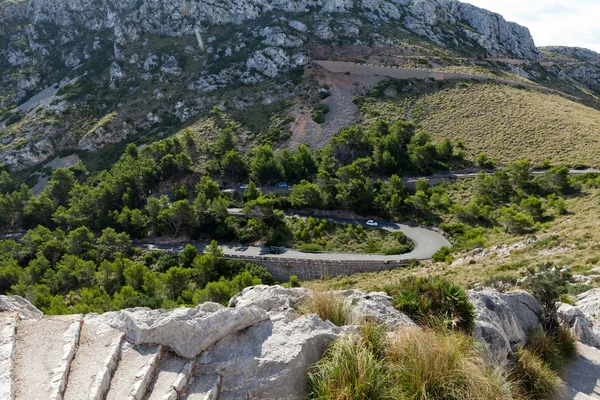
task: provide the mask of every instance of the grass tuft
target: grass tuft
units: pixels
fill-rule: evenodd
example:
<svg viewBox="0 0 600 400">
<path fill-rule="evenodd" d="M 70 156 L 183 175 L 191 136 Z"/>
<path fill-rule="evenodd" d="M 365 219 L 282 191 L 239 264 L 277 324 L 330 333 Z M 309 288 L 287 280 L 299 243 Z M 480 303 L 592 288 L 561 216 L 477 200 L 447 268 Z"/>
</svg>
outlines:
<svg viewBox="0 0 600 400">
<path fill-rule="evenodd" d="M 555 333 L 547 333 L 540 329 L 530 332 L 526 349 L 538 357 L 554 371 L 560 373 L 565 366 L 577 356 L 576 340 L 567 328 L 560 326 Z"/>
<path fill-rule="evenodd" d="M 301 311 L 304 313 L 313 313 L 318 315 L 323 321 L 330 321 L 337 326 L 344 326 L 351 323 L 351 310 L 344 300 L 339 298 L 332 291 L 324 291 L 314 290 L 311 296 L 303 306 Z"/>
<path fill-rule="evenodd" d="M 521 349 L 515 353 L 516 361 L 511 374 L 513 379 L 519 384 L 517 391 L 517 398 L 521 398 L 531 400 L 546 400 L 554 398 L 558 393 L 561 387 L 562 382 L 558 374 L 538 356 L 529 350 Z"/>
<path fill-rule="evenodd" d="M 395 385 L 400 388 L 405 397 L 400 398 L 420 400 L 453 399 L 475 400 L 494 399 L 510 399 L 510 391 L 501 373 L 492 369 L 485 364 L 483 356 L 474 346 L 471 338 L 461 333 L 452 333 L 429 330 L 405 329 L 397 334 L 388 346 L 388 355 L 393 372 Z"/>
<path fill-rule="evenodd" d="M 394 399 L 388 395 L 388 378 L 383 361 L 378 359 L 356 336 L 346 336 L 341 338 L 333 344 L 322 359 L 309 374 L 309 385 L 313 389 L 309 398 L 327 400 L 381 400 Z"/>
</svg>

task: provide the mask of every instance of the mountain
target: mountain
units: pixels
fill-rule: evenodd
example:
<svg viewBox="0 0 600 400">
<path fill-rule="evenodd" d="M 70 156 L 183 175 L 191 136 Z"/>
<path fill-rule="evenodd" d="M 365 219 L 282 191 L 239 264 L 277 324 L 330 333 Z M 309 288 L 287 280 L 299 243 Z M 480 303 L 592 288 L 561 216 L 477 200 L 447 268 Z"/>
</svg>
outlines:
<svg viewBox="0 0 600 400">
<path fill-rule="evenodd" d="M 337 122 L 317 126 L 304 115 L 318 103 L 322 94 L 318 72 L 311 71 L 315 59 L 359 62 L 381 60 L 390 65 L 419 68 L 479 67 L 497 74 L 509 74 L 512 80 L 523 77 L 577 96 L 582 89 L 561 81 L 561 66 L 549 72 L 540 67 L 542 57 L 527 28 L 505 21 L 502 16 L 455 0 L 288 0 L 225 0 L 195 1 L 107 0 L 1 0 L 0 9 L 0 161 L 15 171 L 27 169 L 61 155 L 76 153 L 98 168 L 106 167 L 123 148 L 123 144 L 133 141 L 141 145 L 189 128 L 205 143 L 212 130 L 206 127 L 211 110 L 217 105 L 243 127 L 249 147 L 265 138 L 273 142 L 295 142 L 324 143 L 339 128 L 360 118 L 356 109 L 347 108 Z M 298 139 L 298 126 L 307 139 Z M 578 76 L 578 69 L 565 76 Z M 588 90 L 597 90 L 591 82 Z"/>
</svg>

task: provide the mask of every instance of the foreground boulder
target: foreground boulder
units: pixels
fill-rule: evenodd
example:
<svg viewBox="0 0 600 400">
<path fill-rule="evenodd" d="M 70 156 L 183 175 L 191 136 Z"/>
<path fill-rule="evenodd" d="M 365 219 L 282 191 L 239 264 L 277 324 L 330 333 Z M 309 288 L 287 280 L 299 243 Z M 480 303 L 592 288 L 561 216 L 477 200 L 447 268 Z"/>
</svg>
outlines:
<svg viewBox="0 0 600 400">
<path fill-rule="evenodd" d="M 562 323 L 569 327 L 574 336 L 582 343 L 588 346 L 596 347 L 600 347 L 600 289 L 593 289 L 578 296 L 575 306 L 565 304 L 561 304 L 558 310 L 559 317 Z"/>
<path fill-rule="evenodd" d="M 145 308 L 138 308 L 106 313 L 101 316 L 92 315 L 86 318 L 89 322 L 102 323 L 125 333 L 128 341 L 136 345 L 152 344 L 165 346 L 184 358 L 192 359 L 221 339 L 225 337 L 269 319 L 267 313 L 263 310 L 252 307 L 236 309 L 228 309 L 213 303 L 207 305 L 200 305 L 197 309 L 181 308 L 173 310 L 153 310 Z"/>
<path fill-rule="evenodd" d="M 594 318 L 588 318 L 580 308 L 566 304 L 560 304 L 558 311 L 558 315 L 561 322 L 568 327 L 576 339 L 580 342 L 588 346 L 596 347 L 600 347 L 600 326 L 598 326 L 598 322 L 594 322 Z"/>
<path fill-rule="evenodd" d="M 543 311 L 541 303 L 530 294 L 523 291 L 504 294 L 488 291 L 471 292 L 469 298 L 476 308 L 475 337 L 486 344 L 488 353 L 493 360 L 499 363 L 503 363 L 515 348 L 526 343 L 528 331 L 541 327 L 540 321 Z"/>
<path fill-rule="evenodd" d="M 24 379 L 46 370 L 61 371 L 52 376 L 52 386 L 43 390 L 65 400 L 74 399 L 73 394 L 86 390 L 86 398 L 112 398 L 209 399 L 227 400 L 248 399 L 275 400 L 305 399 L 308 393 L 307 372 L 322 356 L 328 347 L 339 337 L 356 331 L 355 327 L 338 327 L 314 314 L 302 316 L 299 312 L 311 298 L 312 292 L 305 289 L 262 285 L 245 289 L 231 300 L 229 308 L 213 303 L 204 303 L 195 308 L 180 308 L 172 310 L 130 309 L 98 315 L 59 317 L 45 316 L 24 299 L 17 297 L 0 297 L 0 306 L 6 311 L 4 325 L 8 333 L 2 347 L 7 349 L 0 358 L 1 384 L 18 394 Z M 505 294 L 490 292 L 474 292 L 469 295 L 477 309 L 476 336 L 486 344 L 492 358 L 502 363 L 514 347 L 525 342 L 528 330 L 539 326 L 540 304 L 530 295 L 524 292 Z M 366 293 L 354 290 L 331 292 L 349 308 L 351 325 L 368 318 L 384 325 L 391 331 L 406 326 L 415 326 L 414 322 L 392 306 L 390 297 L 383 293 Z M 25 344 L 31 349 L 31 341 L 41 354 L 49 354 L 52 358 L 40 359 L 15 357 L 11 354 L 23 354 Z M 44 337 L 39 340 L 25 335 L 35 331 L 37 323 L 43 333 L 52 326 L 57 337 Z M 61 343 L 59 351 L 48 351 L 47 347 Z"/>
<path fill-rule="evenodd" d="M 379 324 L 384 325 L 391 331 L 408 326 L 413 327 L 417 326 L 409 317 L 395 309 L 391 303 L 392 297 L 382 292 L 365 293 L 357 290 L 349 290 L 334 293 L 338 296 L 345 299 L 345 302 L 351 311 L 351 319 L 354 323 L 358 323 L 365 318 L 369 318 Z"/>
<path fill-rule="evenodd" d="M 297 309 L 310 297 L 311 293 L 309 290 L 302 288 L 295 288 L 287 289 L 277 285 L 275 286 L 259 285 L 250 287 L 244 289 L 230 300 L 229 307 L 235 308 L 246 307 L 256 307 L 268 311 L 280 311 L 293 310 Z"/>
<path fill-rule="evenodd" d="M 6 296 L 0 295 L 0 312 L 11 312 L 18 313 L 21 319 L 37 319 L 42 317 L 43 313 L 34 306 L 28 301 L 19 296 Z"/>
</svg>

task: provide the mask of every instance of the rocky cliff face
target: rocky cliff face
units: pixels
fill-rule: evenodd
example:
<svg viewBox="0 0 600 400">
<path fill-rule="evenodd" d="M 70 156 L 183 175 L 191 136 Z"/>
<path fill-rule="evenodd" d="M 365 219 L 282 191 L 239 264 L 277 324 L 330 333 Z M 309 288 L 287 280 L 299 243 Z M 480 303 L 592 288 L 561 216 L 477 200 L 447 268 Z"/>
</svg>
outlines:
<svg viewBox="0 0 600 400">
<path fill-rule="evenodd" d="M 545 60 L 553 63 L 552 69 L 557 76 L 568 82 L 573 82 L 593 92 L 600 93 L 600 54 L 591 50 L 577 47 L 555 46 L 550 46 L 541 48 Z"/>
<path fill-rule="evenodd" d="M 438 52 L 478 57 L 505 57 L 535 60 L 540 56 L 528 29 L 506 21 L 499 15 L 453 0 L 214 0 L 204 1 L 170 0 L 157 2 L 150 0 L 34 0 L 26 1 L 0 0 L 0 161 L 18 170 L 43 162 L 58 150 L 71 149 L 95 151 L 110 144 L 152 133 L 165 134 L 174 124 L 184 124 L 226 99 L 234 109 L 282 101 L 299 90 L 297 85 L 289 85 L 290 71 L 299 70 L 309 63 L 311 46 L 410 48 L 416 44 L 421 48 L 435 48 Z M 253 86 L 267 81 L 255 96 L 246 92 L 243 96 L 236 89 Z"/>
<path fill-rule="evenodd" d="M 539 54 L 527 29 L 516 24 L 507 22 L 501 16 L 476 7 L 453 0 L 421 0 L 417 1 L 401 0 L 294 0 L 290 1 L 268 0 L 230 0 L 193 2 L 181 0 L 158 2 L 145 0 L 141 2 L 131 0 L 127 1 L 107 0 L 100 2 L 89 0 L 80 1 L 70 0 L 31 0 L 27 5 L 23 4 L 17 13 L 34 23 L 47 22 L 64 27 L 79 25 L 93 31 L 108 29 L 114 30 L 116 41 L 121 44 L 137 39 L 142 32 L 172 36 L 192 35 L 204 26 L 233 24 L 238 25 L 246 21 L 258 19 L 271 12 L 284 12 L 300 15 L 314 13 L 321 24 L 311 29 L 313 33 L 317 31 L 326 32 L 330 30 L 330 13 L 338 13 L 365 18 L 374 22 L 401 21 L 404 27 L 441 44 L 445 43 L 444 35 L 448 33 L 449 25 L 464 33 L 490 53 L 508 54 L 527 59 L 536 59 Z M 10 15 L 14 18 L 15 12 L 11 6 Z M 465 38 L 455 37 L 455 43 Z"/>
</svg>

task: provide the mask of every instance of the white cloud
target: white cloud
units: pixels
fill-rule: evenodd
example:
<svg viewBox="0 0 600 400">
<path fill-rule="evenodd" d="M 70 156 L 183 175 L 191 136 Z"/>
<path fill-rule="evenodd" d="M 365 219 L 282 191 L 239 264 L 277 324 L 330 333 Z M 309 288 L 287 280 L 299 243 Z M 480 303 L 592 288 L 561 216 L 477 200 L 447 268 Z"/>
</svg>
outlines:
<svg viewBox="0 0 600 400">
<path fill-rule="evenodd" d="M 596 0 L 462 0 L 474 5 L 503 15 L 507 20 L 516 22 L 529 28 L 538 46 L 555 45 L 575 46 L 588 48 L 600 52 L 600 26 L 597 21 L 600 14 L 600 2 Z"/>
</svg>

